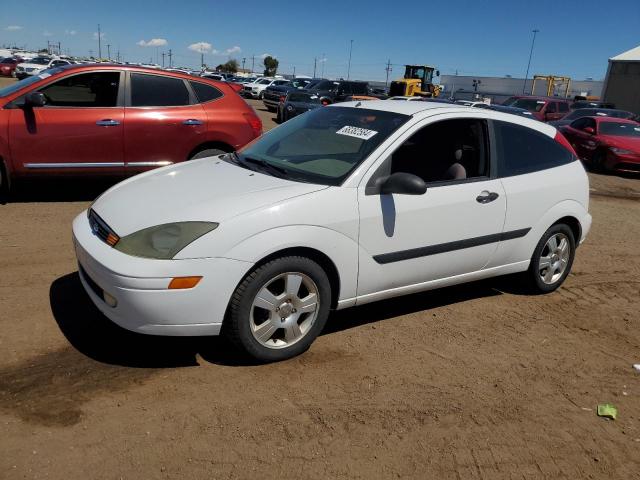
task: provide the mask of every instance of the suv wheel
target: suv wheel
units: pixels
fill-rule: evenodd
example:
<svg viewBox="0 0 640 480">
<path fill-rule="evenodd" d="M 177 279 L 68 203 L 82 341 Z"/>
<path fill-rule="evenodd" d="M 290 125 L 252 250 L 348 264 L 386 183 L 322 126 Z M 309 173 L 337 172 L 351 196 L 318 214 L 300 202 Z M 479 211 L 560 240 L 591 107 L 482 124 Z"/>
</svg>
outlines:
<svg viewBox="0 0 640 480">
<path fill-rule="evenodd" d="M 287 359 L 306 351 L 322 330 L 328 318 L 331 298 L 331 287 L 325 271 L 316 263 L 308 258 L 297 256 L 290 256 L 273 260 L 253 270 L 238 286 L 231 299 L 228 315 L 223 330 L 228 339 L 249 357 L 261 362 L 271 362 Z"/>
<path fill-rule="evenodd" d="M 564 282 L 570 271 L 573 263 L 575 252 L 575 239 L 572 231 L 566 224 L 556 224 L 549 228 L 541 238 L 532 256 L 529 269 L 526 273 L 529 281 L 529 285 L 534 293 L 546 293 L 554 291 Z"/>
</svg>

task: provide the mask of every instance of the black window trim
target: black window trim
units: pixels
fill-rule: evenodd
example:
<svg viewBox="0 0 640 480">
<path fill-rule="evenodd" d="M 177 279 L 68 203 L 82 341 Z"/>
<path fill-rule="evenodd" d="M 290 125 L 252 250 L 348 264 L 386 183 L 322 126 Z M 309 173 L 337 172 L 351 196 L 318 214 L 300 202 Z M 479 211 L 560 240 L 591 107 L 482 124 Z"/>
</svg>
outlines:
<svg viewBox="0 0 640 480">
<path fill-rule="evenodd" d="M 391 170 L 391 160 L 394 152 L 406 141 L 419 131 L 437 123 L 452 120 L 458 120 L 462 119 L 483 121 L 484 125 L 485 151 L 488 156 L 489 175 L 456 180 L 448 180 L 432 182 L 426 182 L 427 189 L 434 188 L 493 180 L 497 178 L 497 166 L 495 142 L 495 132 L 491 120 L 485 117 L 465 116 L 459 116 L 451 117 L 447 116 L 446 118 L 438 119 L 434 121 L 422 122 L 417 123 L 418 128 L 405 139 L 399 143 L 395 143 L 389 147 L 390 152 L 370 177 L 365 186 L 365 196 L 380 195 L 380 184 L 378 181 L 381 177 L 388 176 Z M 429 117 L 425 120 L 429 120 L 441 114 L 437 114 L 432 117 Z"/>
<path fill-rule="evenodd" d="M 195 99 L 195 103 L 202 105 L 212 103 L 217 101 L 225 97 L 225 93 L 221 89 L 214 85 L 201 81 L 193 79 L 195 80 L 188 80 L 187 82 L 190 93 L 190 95 Z M 191 84 L 192 82 L 201 84 L 209 87 L 214 88 L 220 92 L 220 96 L 216 98 L 203 102 L 199 101 L 199 99 L 196 93 Z"/>
<path fill-rule="evenodd" d="M 144 71 L 145 72 L 137 71 L 127 71 L 126 77 L 125 108 L 147 109 L 168 108 L 182 108 L 199 104 L 198 100 L 193 90 L 189 84 L 189 81 L 177 76 Z M 163 78 L 170 78 L 182 81 L 188 91 L 189 97 L 189 103 L 186 105 L 174 105 L 166 106 L 168 105 L 145 106 L 133 106 L 131 100 L 132 88 L 131 75 L 136 74 L 162 77 Z"/>
<path fill-rule="evenodd" d="M 37 108 L 44 108 L 48 110 L 59 109 L 104 109 L 123 108 L 125 104 L 125 80 L 124 71 L 117 69 L 102 69 L 98 70 L 94 70 L 82 71 L 50 79 L 51 80 L 35 89 L 31 89 L 16 98 L 4 107 L 8 109 L 19 108 L 24 105 L 24 97 L 30 93 L 35 92 L 39 92 L 42 88 L 47 87 L 61 80 L 84 74 L 95 73 L 120 73 L 117 98 L 115 106 L 109 107 L 99 106 L 101 107 L 71 106 L 66 106 L 46 105 Z"/>
</svg>

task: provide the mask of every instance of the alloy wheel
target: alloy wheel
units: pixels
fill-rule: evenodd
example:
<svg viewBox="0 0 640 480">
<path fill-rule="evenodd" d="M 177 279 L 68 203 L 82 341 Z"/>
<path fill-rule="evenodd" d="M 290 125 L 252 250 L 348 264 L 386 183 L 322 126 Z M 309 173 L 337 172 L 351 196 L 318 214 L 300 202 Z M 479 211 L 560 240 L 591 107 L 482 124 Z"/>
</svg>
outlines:
<svg viewBox="0 0 640 480">
<path fill-rule="evenodd" d="M 538 265 L 540 277 L 545 284 L 552 285 L 562 277 L 566 270 L 569 262 L 570 254 L 570 243 L 568 237 L 563 233 L 556 233 L 549 238 L 542 250 Z"/>
<path fill-rule="evenodd" d="M 318 315 L 320 297 L 318 287 L 312 279 L 303 273 L 295 272 L 288 272 L 279 275 L 266 282 L 258 292 L 252 303 L 250 315 L 250 329 L 253 336 L 261 345 L 274 349 L 286 348 L 296 343 L 306 336 L 311 329 Z"/>
</svg>

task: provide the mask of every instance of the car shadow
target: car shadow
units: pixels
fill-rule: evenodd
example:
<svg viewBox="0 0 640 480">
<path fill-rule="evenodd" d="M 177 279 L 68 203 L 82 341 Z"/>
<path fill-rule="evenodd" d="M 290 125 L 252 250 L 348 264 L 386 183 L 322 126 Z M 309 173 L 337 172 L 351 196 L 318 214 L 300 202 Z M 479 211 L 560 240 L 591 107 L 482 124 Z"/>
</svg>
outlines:
<svg viewBox="0 0 640 480">
<path fill-rule="evenodd" d="M 98 310 L 84 291 L 77 272 L 57 278 L 50 286 L 50 304 L 53 315 L 62 333 L 73 347 L 82 354 L 96 361 L 107 364 L 138 368 L 172 368 L 198 366 L 198 356 L 207 362 L 227 366 L 248 366 L 257 364 L 240 354 L 222 337 L 169 337 L 145 335 L 128 331 L 114 324 Z M 322 335 L 327 335 L 373 323 L 392 320 L 396 317 L 480 298 L 499 295 L 503 293 L 526 294 L 525 290 L 518 290 L 517 283 L 507 278 L 482 281 L 399 297 L 332 313 Z"/>
<path fill-rule="evenodd" d="M 5 203 L 55 202 L 92 201 L 109 188 L 125 178 L 121 176 L 95 178 L 73 177 L 54 177 L 31 179 L 22 179 L 14 182 L 10 193 L 6 199 Z"/>
</svg>

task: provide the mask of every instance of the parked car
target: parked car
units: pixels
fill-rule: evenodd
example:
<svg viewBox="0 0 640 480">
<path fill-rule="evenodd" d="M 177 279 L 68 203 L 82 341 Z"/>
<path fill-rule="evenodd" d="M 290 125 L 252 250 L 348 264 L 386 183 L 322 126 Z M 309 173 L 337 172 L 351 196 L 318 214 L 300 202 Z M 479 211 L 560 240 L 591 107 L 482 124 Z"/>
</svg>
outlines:
<svg viewBox="0 0 640 480">
<path fill-rule="evenodd" d="M 636 116 L 634 113 L 622 110 L 599 108 L 582 108 L 573 110 L 564 117 L 558 121 L 548 122 L 552 125 L 557 128 L 571 124 L 575 120 L 579 118 L 586 117 L 597 116 L 619 118 L 635 120 Z"/>
<path fill-rule="evenodd" d="M 589 164 L 596 171 L 605 171 L 640 172 L 640 123 L 634 121 L 610 117 L 583 117 L 573 121 L 569 126 L 560 127 L 563 133 L 572 145 L 579 156 Z"/>
<path fill-rule="evenodd" d="M 328 104 L 339 102 L 343 102 L 352 97 L 357 96 L 372 96 L 370 91 L 368 82 L 337 80 L 339 81 L 323 80 L 307 87 L 308 91 L 319 96 L 321 100 Z"/>
<path fill-rule="evenodd" d="M 506 100 L 502 105 L 513 107 L 522 108 L 531 112 L 536 119 L 545 122 L 559 120 L 570 111 L 569 105 L 569 101 L 565 99 L 554 97 L 528 96 L 513 96 Z"/>
<path fill-rule="evenodd" d="M 19 79 L 23 79 L 30 76 L 38 75 L 43 71 L 50 68 L 60 67 L 66 65 L 71 65 L 70 61 L 63 59 L 40 56 L 24 62 L 16 66 L 15 71 L 15 76 Z"/>
<path fill-rule="evenodd" d="M 121 65 L 96 64 L 59 67 L 10 85 L 0 90 L 0 186 L 6 189 L 11 178 L 19 177 L 67 174 L 78 175 L 127 175 L 152 168 L 238 149 L 261 134 L 262 125 L 254 110 L 226 84 L 182 74 Z"/>
<path fill-rule="evenodd" d="M 317 109 L 290 120 L 237 152 L 145 173 L 111 188 L 73 221 L 73 237 L 81 281 L 90 298 L 105 315 L 120 326 L 141 333 L 165 335 L 216 335 L 222 333 L 247 355 L 263 362 L 282 360 L 304 352 L 323 329 L 330 311 L 397 296 L 500 275 L 520 273 L 535 293 L 557 290 L 571 270 L 576 247 L 584 240 L 590 229 L 588 176 L 566 139 L 551 126 L 511 115 L 438 103 L 374 101 L 337 104 Z"/>
<path fill-rule="evenodd" d="M 607 109 L 615 109 L 615 104 L 608 102 L 591 100 L 578 100 L 573 102 L 570 106 L 570 110 L 590 108 Z"/>
<path fill-rule="evenodd" d="M 0 75 L 5 76 L 15 77 L 15 70 L 17 65 L 22 62 L 22 60 L 14 57 L 3 58 L 0 62 Z"/>
<path fill-rule="evenodd" d="M 268 86 L 264 91 L 262 96 L 263 102 L 268 111 L 273 112 L 277 111 L 279 103 L 282 103 L 289 92 L 306 88 L 310 84 L 315 80 L 303 78 L 301 79 L 294 79 L 284 84 Z"/>
<path fill-rule="evenodd" d="M 261 99 L 263 98 L 263 94 L 266 88 L 270 86 L 284 85 L 284 84 L 288 83 L 288 80 L 279 78 L 270 78 L 265 77 L 257 79 L 254 83 L 245 84 L 241 93 L 248 98 Z"/>
<path fill-rule="evenodd" d="M 282 123 L 302 113 L 327 105 L 325 102 L 324 104 L 318 95 L 301 90 L 301 91 L 294 90 L 287 94 L 283 101 L 277 105 L 277 123 Z"/>
<path fill-rule="evenodd" d="M 213 80 L 225 82 L 226 80 L 225 76 L 222 75 L 218 73 L 204 72 L 199 75 L 203 78 L 208 78 Z"/>
</svg>

